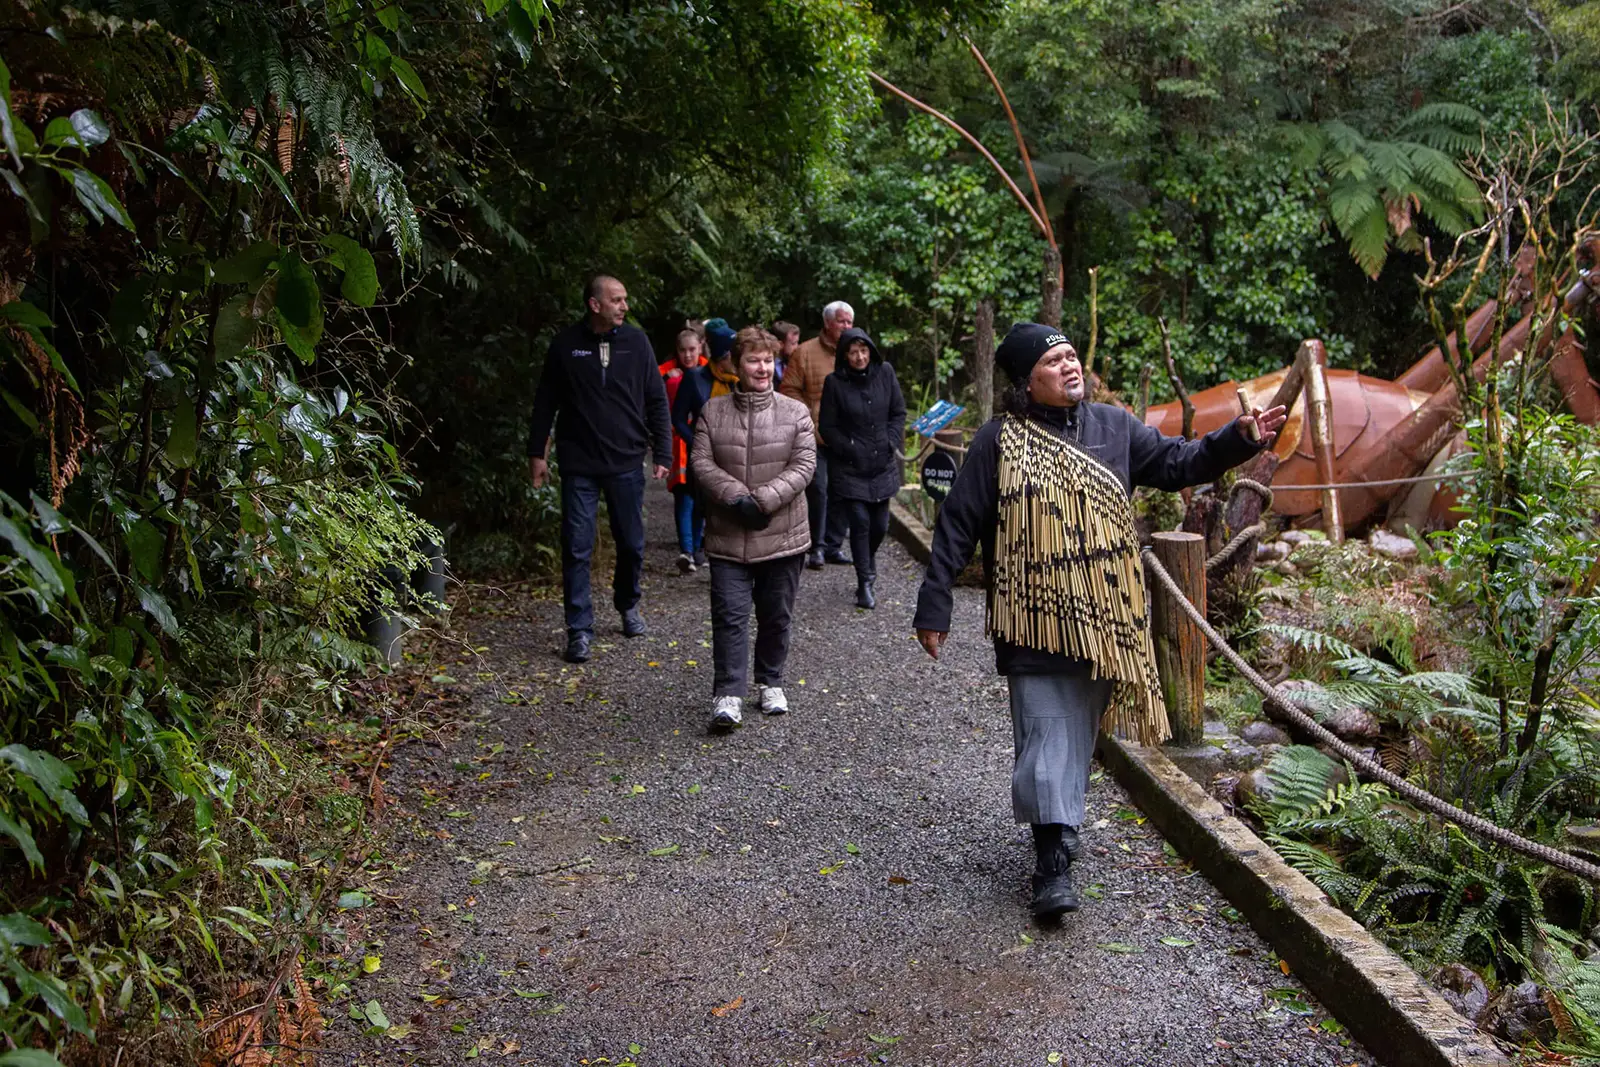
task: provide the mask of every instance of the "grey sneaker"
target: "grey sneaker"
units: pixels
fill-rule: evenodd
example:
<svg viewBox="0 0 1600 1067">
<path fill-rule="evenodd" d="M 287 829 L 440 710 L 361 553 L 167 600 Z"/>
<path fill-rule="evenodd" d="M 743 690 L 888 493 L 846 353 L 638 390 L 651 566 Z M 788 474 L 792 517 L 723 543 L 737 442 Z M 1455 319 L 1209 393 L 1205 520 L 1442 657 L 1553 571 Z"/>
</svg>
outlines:
<svg viewBox="0 0 1600 1067">
<path fill-rule="evenodd" d="M 786 695 L 781 687 L 773 686 L 757 686 L 758 702 L 761 711 L 768 716 L 784 715 L 789 709 Z"/>
<path fill-rule="evenodd" d="M 709 725 L 712 730 L 727 730 L 742 724 L 741 698 L 732 695 L 716 697 Z"/>
</svg>

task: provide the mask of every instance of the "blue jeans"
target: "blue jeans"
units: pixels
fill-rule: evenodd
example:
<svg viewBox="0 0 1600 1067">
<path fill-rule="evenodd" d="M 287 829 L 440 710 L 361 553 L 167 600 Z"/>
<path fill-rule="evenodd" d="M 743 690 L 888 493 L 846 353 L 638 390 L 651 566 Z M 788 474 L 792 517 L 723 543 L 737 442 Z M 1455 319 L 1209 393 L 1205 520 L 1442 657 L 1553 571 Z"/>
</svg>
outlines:
<svg viewBox="0 0 1600 1067">
<path fill-rule="evenodd" d="M 681 487 L 673 490 L 675 520 L 679 546 L 682 553 L 692 555 L 700 551 L 704 540 L 705 520 L 703 510 L 687 487 Z"/>
<path fill-rule="evenodd" d="M 568 634 L 593 631 L 590 566 L 597 529 L 599 503 L 603 494 L 606 503 L 610 530 L 617 550 L 613 583 L 614 605 L 620 613 L 635 607 L 640 600 L 645 538 L 643 507 L 645 476 L 641 466 L 629 471 L 611 476 L 593 477 L 563 472 L 560 486 L 562 509 L 561 536 L 564 603 Z"/>
</svg>

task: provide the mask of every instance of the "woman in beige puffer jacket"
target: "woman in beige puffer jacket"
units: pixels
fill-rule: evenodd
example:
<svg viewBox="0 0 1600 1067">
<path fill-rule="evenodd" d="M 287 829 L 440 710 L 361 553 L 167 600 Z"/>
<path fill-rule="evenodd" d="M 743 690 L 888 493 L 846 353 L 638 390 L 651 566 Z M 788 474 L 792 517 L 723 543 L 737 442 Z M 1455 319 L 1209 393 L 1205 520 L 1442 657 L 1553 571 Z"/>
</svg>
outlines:
<svg viewBox="0 0 1600 1067">
<path fill-rule="evenodd" d="M 756 615 L 755 678 L 759 706 L 765 714 L 781 714 L 789 710 L 781 681 L 789 647 L 792 610 L 810 537 L 805 489 L 814 473 L 816 456 L 813 424 L 807 406 L 773 390 L 774 364 L 780 342 L 760 327 L 748 327 L 737 334 L 733 352 L 740 385 L 733 393 L 707 401 L 696 426 L 689 467 L 707 513 L 704 550 L 710 559 L 714 674 L 713 729 L 727 729 L 742 721 L 741 705 L 747 692 L 747 633 L 752 604 Z"/>
</svg>

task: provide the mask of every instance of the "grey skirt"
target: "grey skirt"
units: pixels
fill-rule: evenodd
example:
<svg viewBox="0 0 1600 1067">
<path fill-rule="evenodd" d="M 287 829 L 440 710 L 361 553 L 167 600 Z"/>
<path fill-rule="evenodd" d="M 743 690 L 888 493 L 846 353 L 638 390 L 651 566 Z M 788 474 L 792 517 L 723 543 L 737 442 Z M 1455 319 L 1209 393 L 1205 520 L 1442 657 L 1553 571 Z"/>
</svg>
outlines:
<svg viewBox="0 0 1600 1067">
<path fill-rule="evenodd" d="M 1008 676 L 1015 751 L 1012 784 L 1013 811 L 1016 822 L 1034 824 L 1063 824 L 1076 829 L 1084 820 L 1086 790 L 1100 722 L 1109 700 L 1112 684 L 1108 679 L 1092 679 L 1087 663 L 1080 669 L 1050 674 L 1025 674 Z"/>
</svg>

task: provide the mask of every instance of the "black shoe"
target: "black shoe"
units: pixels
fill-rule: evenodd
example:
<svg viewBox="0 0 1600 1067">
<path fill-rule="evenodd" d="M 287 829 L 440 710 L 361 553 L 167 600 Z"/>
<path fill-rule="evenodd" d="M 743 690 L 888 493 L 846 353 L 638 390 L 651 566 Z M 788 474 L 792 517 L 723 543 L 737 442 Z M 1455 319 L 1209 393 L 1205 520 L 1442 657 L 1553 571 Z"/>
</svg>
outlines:
<svg viewBox="0 0 1600 1067">
<path fill-rule="evenodd" d="M 852 561 L 850 557 L 846 555 L 840 550 L 829 550 L 823 552 L 822 557 L 823 561 L 828 564 L 843 565 L 851 565 Z"/>
<path fill-rule="evenodd" d="M 819 549 L 814 549 L 807 553 L 806 560 L 806 565 L 809 569 L 816 570 L 820 570 L 824 568 L 824 560 L 822 551 Z"/>
<path fill-rule="evenodd" d="M 873 586 L 874 579 L 867 579 L 858 583 L 858 587 L 856 595 L 856 607 L 864 609 L 875 609 L 876 603 Z"/>
<path fill-rule="evenodd" d="M 572 663 L 584 663 L 590 658 L 592 635 L 587 631 L 578 631 L 569 634 L 567 643 L 563 656 L 566 661 Z"/>
<path fill-rule="evenodd" d="M 696 567 L 704 567 L 708 566 L 708 558 L 703 548 L 696 550 L 693 554 L 693 559 Z"/>
<path fill-rule="evenodd" d="M 1037 869 L 1032 878 L 1033 895 L 1032 912 L 1037 919 L 1050 920 L 1065 912 L 1076 911 L 1082 902 L 1074 886 L 1071 871 L 1073 849 L 1077 842 L 1077 835 L 1074 830 L 1061 824 L 1033 825 L 1033 836 L 1036 855 Z"/>
<path fill-rule="evenodd" d="M 632 638 L 644 635 L 648 629 L 646 622 L 639 608 L 635 606 L 622 612 L 623 635 L 628 638 Z"/>
<path fill-rule="evenodd" d="M 1080 896 L 1074 887 L 1069 863 L 1056 875 L 1046 875 L 1037 873 L 1032 876 L 1033 897 L 1031 908 L 1036 919 L 1043 920 L 1053 919 L 1064 913 L 1078 910 L 1081 904 Z"/>
</svg>

